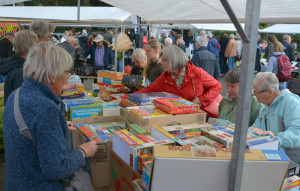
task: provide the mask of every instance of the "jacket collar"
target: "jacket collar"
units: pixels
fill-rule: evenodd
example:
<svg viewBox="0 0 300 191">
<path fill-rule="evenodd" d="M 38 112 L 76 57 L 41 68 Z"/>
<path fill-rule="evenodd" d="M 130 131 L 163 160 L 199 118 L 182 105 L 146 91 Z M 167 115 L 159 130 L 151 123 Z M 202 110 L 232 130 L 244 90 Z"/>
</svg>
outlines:
<svg viewBox="0 0 300 191">
<path fill-rule="evenodd" d="M 34 80 L 32 79 L 25 79 L 21 87 L 24 88 L 29 89 L 35 91 L 31 93 L 40 93 L 53 101 L 57 104 L 57 105 L 61 103 L 61 100 L 56 97 L 54 93 L 49 87 L 42 83 Z"/>
<path fill-rule="evenodd" d="M 207 50 L 207 47 L 206 46 L 202 46 L 197 50 Z"/>
</svg>

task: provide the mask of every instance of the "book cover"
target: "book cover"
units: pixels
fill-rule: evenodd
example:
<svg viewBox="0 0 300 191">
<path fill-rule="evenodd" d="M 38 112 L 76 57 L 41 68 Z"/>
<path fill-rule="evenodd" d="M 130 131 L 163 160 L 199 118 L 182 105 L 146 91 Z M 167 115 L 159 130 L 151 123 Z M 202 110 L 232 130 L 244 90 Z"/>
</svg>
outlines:
<svg viewBox="0 0 300 191">
<path fill-rule="evenodd" d="M 155 141 L 151 139 L 147 136 L 143 134 L 136 136 L 143 141 L 143 142 L 148 143 L 154 142 Z"/>
<path fill-rule="evenodd" d="M 144 142 L 138 138 L 128 131 L 126 130 L 121 130 L 122 134 L 123 133 L 138 144 L 138 145 L 143 144 L 144 144 Z"/>
<path fill-rule="evenodd" d="M 129 94 L 128 98 L 131 102 L 132 101 L 137 104 L 144 105 L 149 105 L 153 104 L 154 99 L 161 98 L 178 98 L 179 96 L 172 94 L 164 92 L 154 92 L 150 93 L 134 94 Z"/>
<path fill-rule="evenodd" d="M 192 102 L 186 100 L 182 98 L 166 98 L 162 99 L 156 99 L 153 101 L 153 105 L 162 110 L 170 114 L 179 114 L 192 113 L 196 113 L 203 112 L 202 110 L 201 112 L 200 106 Z"/>
<path fill-rule="evenodd" d="M 141 135 L 145 135 L 147 134 L 146 130 L 143 129 L 143 128 L 136 124 L 130 124 L 129 127 L 129 132 L 135 135 L 136 136 Z"/>
</svg>

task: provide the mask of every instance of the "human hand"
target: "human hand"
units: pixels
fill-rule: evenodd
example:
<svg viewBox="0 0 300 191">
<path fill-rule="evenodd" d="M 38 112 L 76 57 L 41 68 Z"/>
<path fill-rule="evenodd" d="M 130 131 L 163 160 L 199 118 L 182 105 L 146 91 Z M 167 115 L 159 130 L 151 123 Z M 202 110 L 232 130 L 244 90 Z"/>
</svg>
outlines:
<svg viewBox="0 0 300 191">
<path fill-rule="evenodd" d="M 79 145 L 78 149 L 79 148 L 82 149 L 84 152 L 81 151 L 85 157 L 86 158 L 88 158 L 94 156 L 98 149 L 98 147 L 97 142 L 93 141 L 90 141 L 90 142 Z"/>
<path fill-rule="evenodd" d="M 136 88 L 139 92 L 141 90 L 145 88 L 139 85 L 137 85 Z"/>
<path fill-rule="evenodd" d="M 273 132 L 271 131 L 263 131 L 262 129 L 250 127 L 248 128 L 250 129 L 257 135 L 268 135 L 268 133 L 271 137 L 272 138 L 276 137 L 275 136 Z"/>
<path fill-rule="evenodd" d="M 198 97 L 195 97 L 192 102 L 199 105 L 201 108 L 202 104 Z"/>
<path fill-rule="evenodd" d="M 76 88 L 76 84 L 68 84 L 70 83 L 66 84 L 63 86 L 63 90 L 75 89 Z"/>
<path fill-rule="evenodd" d="M 72 130 L 76 130 L 76 128 L 74 127 L 72 122 L 71 121 L 67 121 L 67 125 L 69 130 L 71 131 Z"/>
</svg>

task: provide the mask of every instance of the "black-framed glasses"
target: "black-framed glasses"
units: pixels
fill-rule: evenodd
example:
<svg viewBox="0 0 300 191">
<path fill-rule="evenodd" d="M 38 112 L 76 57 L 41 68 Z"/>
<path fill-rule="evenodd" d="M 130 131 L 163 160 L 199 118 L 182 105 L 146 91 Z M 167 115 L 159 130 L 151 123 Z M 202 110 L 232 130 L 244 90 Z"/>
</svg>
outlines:
<svg viewBox="0 0 300 191">
<path fill-rule="evenodd" d="M 262 91 L 258 91 L 260 92 L 253 91 L 253 94 L 257 95 L 258 94 L 263 93 L 268 91 L 269 90 L 266 90 Z"/>
</svg>

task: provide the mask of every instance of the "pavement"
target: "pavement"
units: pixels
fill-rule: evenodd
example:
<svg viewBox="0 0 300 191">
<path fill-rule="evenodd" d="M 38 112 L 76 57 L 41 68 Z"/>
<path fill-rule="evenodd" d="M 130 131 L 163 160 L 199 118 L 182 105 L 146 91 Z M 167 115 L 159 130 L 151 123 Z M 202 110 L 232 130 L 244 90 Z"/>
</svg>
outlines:
<svg viewBox="0 0 300 191">
<path fill-rule="evenodd" d="M 5 162 L 1 161 L 0 162 L 0 191 L 5 191 Z M 221 82 L 223 90 L 221 92 L 222 95 L 224 96 L 226 92 L 226 86 L 224 82 L 224 76 L 220 76 L 222 77 L 219 77 L 219 81 Z M 86 90 L 91 90 L 92 88 L 92 86 L 93 80 L 86 80 L 85 79 L 84 84 L 86 88 Z"/>
</svg>

